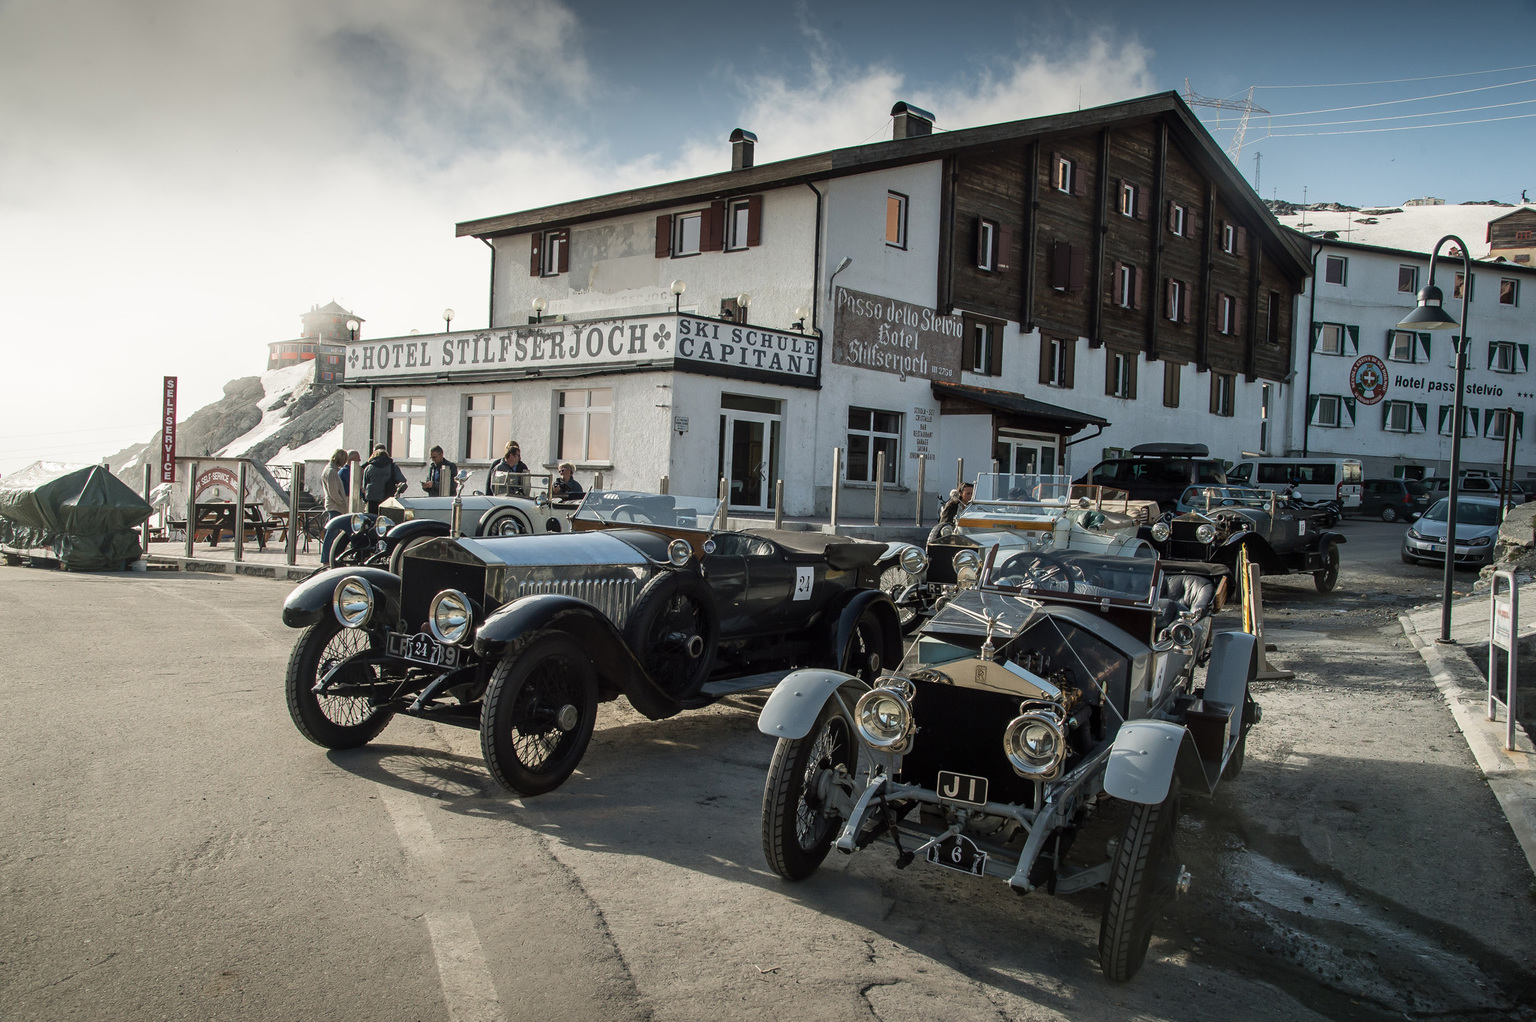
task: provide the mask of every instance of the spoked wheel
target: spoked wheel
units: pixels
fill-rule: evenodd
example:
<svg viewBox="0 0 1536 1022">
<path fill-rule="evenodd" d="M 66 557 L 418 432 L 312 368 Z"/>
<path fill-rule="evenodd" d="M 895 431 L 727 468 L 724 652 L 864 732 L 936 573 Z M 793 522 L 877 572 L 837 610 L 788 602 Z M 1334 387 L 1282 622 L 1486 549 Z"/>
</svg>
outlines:
<svg viewBox="0 0 1536 1022">
<path fill-rule="evenodd" d="M 625 626 L 625 640 L 650 678 L 673 698 L 681 700 L 694 697 L 708 678 L 713 665 L 719 634 L 716 606 L 708 583 L 696 575 L 670 572 L 658 576 L 643 589 Z"/>
<path fill-rule="evenodd" d="M 1155 805 L 1135 804 L 1114 858 L 1099 939 L 1101 969 L 1109 980 L 1124 982 L 1132 978 L 1144 963 L 1149 946 L 1153 924 L 1161 908 L 1177 893 L 1184 870 L 1176 855 L 1175 834 L 1180 808 L 1178 778 L 1173 777 L 1165 800 Z"/>
<path fill-rule="evenodd" d="M 896 607 L 900 629 L 903 635 L 909 634 L 917 628 L 922 619 L 916 597 L 903 603 L 896 600 L 897 594 L 910 583 L 910 575 L 898 564 L 892 564 L 882 571 L 878 579 L 878 587 L 891 598 Z"/>
<path fill-rule="evenodd" d="M 855 675 L 871 686 L 886 667 L 885 657 L 884 628 L 872 610 L 865 610 L 859 617 L 840 654 L 838 667 L 842 672 Z"/>
<path fill-rule="evenodd" d="M 344 663 L 350 658 L 372 650 L 371 636 L 364 630 L 343 628 L 335 618 L 328 615 L 302 633 L 290 657 L 285 678 L 286 698 L 291 717 L 299 730 L 310 741 L 330 749 L 354 748 L 366 744 L 379 734 L 390 721 L 393 712 L 374 706 L 367 695 L 331 695 L 314 692 L 315 685 L 328 675 L 330 684 L 353 685 L 368 684 L 379 680 L 378 668 L 372 664 Z"/>
<path fill-rule="evenodd" d="M 519 652 L 509 652 L 497 666 L 484 696 L 480 729 L 483 754 L 492 776 L 507 789 L 526 796 L 542 794 L 560 786 L 578 766 L 592 735 L 597 714 L 598 694 L 595 670 L 587 656 L 570 636 L 552 632 L 534 640 Z"/>
<path fill-rule="evenodd" d="M 1338 579 L 1340 559 L 1337 543 L 1331 543 L 1328 548 L 1326 568 L 1320 571 L 1314 572 L 1314 581 L 1317 592 L 1324 594 L 1331 592 L 1335 587 Z"/>
<path fill-rule="evenodd" d="M 858 750 L 847 719 L 840 714 L 834 700 L 827 703 L 810 733 L 801 739 L 780 739 L 776 746 L 765 786 L 762 819 L 763 849 L 768 866 L 788 880 L 801 880 L 811 875 L 826 857 L 843 820 L 840 814 L 829 805 L 838 778 L 853 773 Z"/>
</svg>

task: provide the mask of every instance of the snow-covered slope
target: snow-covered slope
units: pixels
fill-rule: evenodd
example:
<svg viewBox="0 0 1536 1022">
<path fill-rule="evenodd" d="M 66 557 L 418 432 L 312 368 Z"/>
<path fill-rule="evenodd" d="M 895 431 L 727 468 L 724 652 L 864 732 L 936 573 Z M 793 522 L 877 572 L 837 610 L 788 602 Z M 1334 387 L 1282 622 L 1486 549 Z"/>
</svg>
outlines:
<svg viewBox="0 0 1536 1022">
<path fill-rule="evenodd" d="M 1473 259 L 1488 257 L 1487 227 L 1488 221 L 1507 215 L 1516 207 L 1484 204 L 1446 204 L 1441 205 L 1371 207 L 1354 210 L 1309 209 L 1277 215 L 1281 224 L 1311 235 L 1334 231 L 1339 240 L 1416 252 L 1429 253 L 1440 239 L 1454 234 L 1465 241 Z M 1440 254 L 1449 255 L 1449 244 Z"/>
</svg>

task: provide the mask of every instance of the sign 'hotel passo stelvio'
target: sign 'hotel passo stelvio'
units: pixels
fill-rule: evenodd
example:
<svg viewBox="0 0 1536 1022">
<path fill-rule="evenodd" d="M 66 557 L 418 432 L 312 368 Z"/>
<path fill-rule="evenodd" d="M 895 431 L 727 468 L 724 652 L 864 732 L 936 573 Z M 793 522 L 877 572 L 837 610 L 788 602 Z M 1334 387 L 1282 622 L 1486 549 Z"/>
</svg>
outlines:
<svg viewBox="0 0 1536 1022">
<path fill-rule="evenodd" d="M 575 322 L 560 322 L 422 338 L 413 336 L 348 344 L 346 377 L 349 384 L 420 378 L 514 378 L 520 375 L 563 375 L 622 368 L 667 369 L 758 379 L 799 386 L 817 386 L 820 375 L 822 341 L 814 336 L 685 315 L 670 314 Z"/>
</svg>

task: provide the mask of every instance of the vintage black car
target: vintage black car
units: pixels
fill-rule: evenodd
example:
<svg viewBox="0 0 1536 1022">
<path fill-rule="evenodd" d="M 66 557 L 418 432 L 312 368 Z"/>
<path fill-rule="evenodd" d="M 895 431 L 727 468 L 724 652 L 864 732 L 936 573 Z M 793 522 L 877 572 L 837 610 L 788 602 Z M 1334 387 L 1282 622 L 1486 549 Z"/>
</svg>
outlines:
<svg viewBox="0 0 1536 1022">
<path fill-rule="evenodd" d="M 290 659 L 285 686 L 291 717 L 306 738 L 331 749 L 368 743 L 396 712 L 480 730 L 486 763 L 496 781 L 519 794 L 535 795 L 560 786 L 580 762 L 592 733 L 599 703 L 623 696 L 646 717 L 659 720 L 738 691 L 770 686 L 797 666 L 838 666 L 869 678 L 900 659 L 901 641 L 894 606 L 875 586 L 875 564 L 885 545 L 814 532 L 716 531 L 718 500 L 629 492 L 591 492 L 573 519 L 574 532 L 541 536 L 436 538 L 404 550 L 398 574 L 376 567 L 336 568 L 303 582 L 287 597 L 283 622 L 303 630 Z"/>
<path fill-rule="evenodd" d="M 1312 573 L 1317 592 L 1330 593 L 1337 584 L 1340 562 L 1339 547 L 1347 538 L 1330 530 L 1323 524 L 1331 519 L 1326 512 L 1300 506 L 1268 490 L 1225 486 L 1191 487 L 1180 497 L 1180 506 L 1192 508 L 1185 513 L 1165 516 L 1146 532 L 1162 556 L 1175 559 L 1215 562 L 1235 570 L 1240 554 L 1245 552 L 1249 562 L 1259 565 L 1262 575 Z"/>
<path fill-rule="evenodd" d="M 765 785 L 762 839 L 768 866 L 789 881 L 813 874 L 833 846 L 847 855 L 880 841 L 892 850 L 898 870 L 918 860 L 980 877 L 999 878 L 1018 894 L 1039 890 L 1062 895 L 1101 885 L 1108 891 L 1099 937 L 1100 966 L 1111 979 L 1127 980 L 1144 962 L 1153 924 L 1167 899 L 1190 883 L 1174 844 L 1183 793 L 1206 795 L 1242 769 L 1247 732 L 1261 715 L 1248 690 L 1257 670 L 1255 637 L 1242 632 L 1212 633 L 1211 615 L 1227 590 L 1227 570 L 1217 565 L 1085 552 L 992 547 L 975 588 L 959 590 L 922 628 L 900 671 L 871 681 L 833 670 L 799 670 L 778 684 L 761 713 L 759 729 L 778 740 Z M 1117 835 L 1072 843 L 1091 821 L 1102 832 L 1111 808 L 1127 818 Z"/>
</svg>

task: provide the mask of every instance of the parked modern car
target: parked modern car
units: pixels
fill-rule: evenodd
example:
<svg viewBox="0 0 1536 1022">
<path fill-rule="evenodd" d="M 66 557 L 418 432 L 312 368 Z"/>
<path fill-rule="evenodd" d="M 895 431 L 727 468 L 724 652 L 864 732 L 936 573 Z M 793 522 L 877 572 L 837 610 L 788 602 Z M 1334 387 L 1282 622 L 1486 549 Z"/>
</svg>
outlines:
<svg viewBox="0 0 1536 1022">
<path fill-rule="evenodd" d="M 1357 510 L 1363 515 L 1377 517 L 1386 522 L 1411 519 L 1423 513 L 1430 503 L 1429 489 L 1422 483 L 1415 480 L 1391 478 L 1365 479 L 1362 484 L 1362 502 Z"/>
<path fill-rule="evenodd" d="M 1492 563 L 1502 516 L 1498 498 L 1465 494 L 1458 497 L 1455 565 L 1478 566 Z M 1448 533 L 1449 499 L 1441 497 L 1405 533 L 1401 554 L 1403 563 L 1416 564 L 1423 560 L 1444 562 Z"/>
<path fill-rule="evenodd" d="M 1152 501 L 1171 507 L 1188 486 L 1196 484 L 1225 485 L 1228 481 L 1222 460 L 1211 458 L 1207 445 L 1186 443 L 1148 443 L 1132 447 L 1130 456 L 1103 460 L 1079 479 L 1079 483 L 1098 485 L 1124 491 L 1133 499 Z"/>
<path fill-rule="evenodd" d="M 843 853 L 887 848 L 898 870 L 918 860 L 973 876 L 1003 880 L 1014 893 L 1070 894 L 1094 887 L 1107 888 L 1098 942 L 1101 968 L 1111 980 L 1128 980 L 1143 965 L 1153 928 L 1168 901 L 1191 883 L 1175 843 L 1184 795 L 1208 795 L 1243 767 L 1246 736 L 1262 715 L 1250 692 L 1258 661 L 1254 637 L 1238 630 L 1211 635 L 1226 569 L 1216 565 L 1163 563 L 1155 558 L 994 546 L 987 550 L 977 586 L 957 592 L 920 631 L 916 647 L 898 672 L 871 680 L 832 670 L 796 671 L 775 687 L 760 716 L 759 730 L 778 740 L 765 783 L 761 837 L 768 866 L 789 881 L 811 876 L 834 845 Z M 1107 843 L 1073 841 L 1087 821 L 1116 805 L 1130 808 L 1122 833 Z"/>
<path fill-rule="evenodd" d="M 1360 459 L 1333 457 L 1260 457 L 1240 461 L 1227 471 L 1228 481 L 1241 486 L 1268 489 L 1293 496 L 1314 504 L 1335 501 L 1344 512 L 1358 508 L 1362 494 L 1363 468 Z"/>
<path fill-rule="evenodd" d="M 1196 509 L 1176 516 L 1164 516 L 1149 532 L 1161 556 L 1182 560 L 1216 562 L 1235 570 L 1240 553 L 1246 552 L 1248 562 L 1260 565 L 1261 575 L 1280 575 L 1305 572 L 1313 575 L 1317 592 L 1329 593 L 1337 583 L 1340 561 L 1339 547 L 1347 538 L 1329 530 L 1327 523 L 1335 520 L 1333 510 L 1309 508 L 1280 498 L 1272 491 L 1228 486 L 1213 488 L 1208 511 L 1202 494 L 1184 502 Z"/>
<path fill-rule="evenodd" d="M 820 533 L 779 531 L 715 531 L 719 500 L 608 490 L 590 493 L 573 519 L 573 533 L 532 536 L 435 538 L 403 551 L 398 574 L 375 567 L 340 567 L 313 577 L 292 590 L 283 608 L 284 624 L 303 629 L 290 659 L 285 684 L 290 715 L 302 735 L 330 749 L 360 746 L 376 737 L 396 713 L 480 730 L 482 750 L 493 778 L 511 791 L 532 796 L 557 788 L 576 769 L 590 740 L 599 703 L 623 695 L 643 715 L 658 720 L 736 692 L 772 686 L 794 667 L 837 666 L 871 680 L 902 655 L 895 608 L 875 584 L 874 566 L 886 545 Z"/>
<path fill-rule="evenodd" d="M 1501 482 L 1500 477 L 1471 474 L 1464 474 L 1457 489 L 1460 494 L 1491 497 L 1497 499 L 1500 493 Z M 1430 498 L 1434 499 L 1448 495 L 1450 488 L 1449 479 L 1445 477 L 1431 477 L 1422 481 Z M 1507 500 L 1509 506 L 1518 506 L 1526 501 L 1526 495 L 1522 488 L 1512 480 L 1509 485 Z"/>
</svg>

